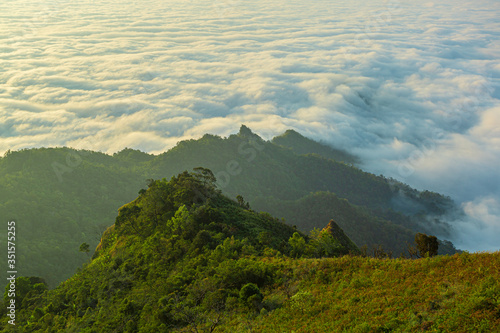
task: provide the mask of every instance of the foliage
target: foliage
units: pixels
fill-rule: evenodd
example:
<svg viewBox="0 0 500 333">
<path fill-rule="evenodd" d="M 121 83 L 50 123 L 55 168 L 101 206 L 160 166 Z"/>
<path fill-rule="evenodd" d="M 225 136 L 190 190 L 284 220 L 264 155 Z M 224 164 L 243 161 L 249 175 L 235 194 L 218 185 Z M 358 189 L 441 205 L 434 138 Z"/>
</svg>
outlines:
<svg viewBox="0 0 500 333">
<path fill-rule="evenodd" d="M 415 236 L 415 242 L 418 253 L 420 257 L 430 256 L 434 256 L 437 255 L 438 251 L 439 244 L 437 238 L 434 236 L 429 236 L 425 234 L 421 233 L 417 233 Z"/>
<path fill-rule="evenodd" d="M 359 162 L 358 158 L 342 150 L 333 148 L 306 138 L 299 133 L 293 130 L 288 130 L 283 134 L 272 139 L 272 142 L 277 145 L 291 149 L 295 153 L 301 155 L 312 154 L 312 153 L 341 162 L 350 163 L 355 163 Z"/>
<path fill-rule="evenodd" d="M 415 232 L 403 225 L 380 218 L 374 212 L 362 207 L 354 205 L 332 193 L 326 192 L 316 192 L 308 195 L 298 200 L 281 200 L 274 198 L 267 198 L 254 202 L 253 206 L 260 207 L 264 210 L 273 211 L 275 215 L 282 217 L 290 224 L 297 225 L 300 230 L 307 232 L 319 227 L 316 221 L 330 220 L 334 216 L 336 223 L 354 243 L 360 246 L 365 245 L 372 248 L 382 247 L 386 252 L 392 252 L 397 256 L 407 252 L 407 243 L 414 243 Z M 441 247 L 440 254 L 452 254 L 457 251 L 452 245 L 444 243 Z"/>
<path fill-rule="evenodd" d="M 297 232 L 295 232 L 290 238 L 288 242 L 291 248 L 291 255 L 296 258 L 305 255 L 306 251 L 306 242 L 302 236 Z"/>
<path fill-rule="evenodd" d="M 227 138 L 207 135 L 197 140 L 182 141 L 168 152 L 155 156 L 127 148 L 110 156 L 103 153 L 65 148 L 39 148 L 10 152 L 0 159 L 0 215 L 17 222 L 17 231 L 24 241 L 17 254 L 25 274 L 42 276 L 51 288 L 70 277 L 87 259 L 78 253 L 80 244 L 88 243 L 90 252 L 100 243 L 102 233 L 115 221 L 117 210 L 121 207 L 116 225 L 126 221 L 121 231 L 145 237 L 150 231 L 143 228 L 147 219 L 153 221 L 151 229 L 169 220 L 176 211 L 167 209 L 167 215 L 159 215 L 166 203 L 175 205 L 194 195 L 198 204 L 208 198 L 216 185 L 231 198 L 241 196 L 239 204 L 247 209 L 270 212 L 273 216 L 284 217 L 289 224 L 306 233 L 315 228 L 322 228 L 332 217 L 356 245 L 379 246 L 398 254 L 405 250 L 405 242 L 412 242 L 416 232 L 446 236 L 447 225 L 439 221 L 440 215 L 454 209 L 451 200 L 433 192 L 419 192 L 400 182 L 364 172 L 353 166 L 338 161 L 349 161 L 349 154 L 318 144 L 294 132 L 289 132 L 271 142 L 266 142 L 243 126 L 240 132 Z M 177 198 L 162 197 L 166 184 L 151 179 L 167 179 L 193 167 L 198 169 L 185 181 L 193 185 L 177 193 Z M 138 193 L 149 198 L 146 204 L 122 206 L 136 197 Z M 439 253 L 454 253 L 454 247 L 441 244 Z M 200 184 L 213 189 L 206 193 L 196 192 Z M 5 266 L 6 257 L 1 257 L 0 266 Z"/>
<path fill-rule="evenodd" d="M 49 329 L 59 330 L 66 326 L 76 330 L 87 328 L 102 332 L 116 326 L 121 331 L 135 331 L 144 316 L 153 330 L 161 330 L 162 325 L 171 328 L 189 327 L 199 329 L 212 329 L 220 325 L 228 312 L 241 307 L 258 312 L 262 307 L 263 295 L 258 287 L 268 286 L 276 281 L 275 266 L 258 259 L 272 249 L 277 254 L 291 254 L 286 242 L 291 236 L 301 238 L 306 246 L 304 236 L 293 228 L 267 214 L 259 214 L 222 195 L 215 187 L 215 179 L 209 170 L 199 168 L 192 173 L 184 172 L 167 180 L 150 180 L 147 189 L 131 202 L 121 207 L 114 226 L 105 232 L 91 262 L 86 265 L 78 273 L 42 298 L 40 294 L 47 289 L 37 278 L 17 278 L 16 303 L 23 305 L 18 314 L 20 326 L 25 332 Z M 88 252 L 88 243 L 82 243 L 79 250 Z M 152 303 L 147 295 L 154 295 L 159 298 Z"/>
<path fill-rule="evenodd" d="M 404 259 L 379 259 L 356 257 L 314 260 L 309 259 L 293 260 L 288 259 L 284 266 L 293 271 L 298 290 L 284 305 L 263 316 L 257 316 L 252 322 L 252 330 L 259 332 L 387 332 L 419 332 L 423 331 L 438 332 L 497 332 L 500 328 L 500 289 L 499 276 L 500 252 L 495 253 L 459 254 L 452 256 L 438 256 L 416 260 Z M 240 315 L 227 323 L 220 331 L 230 331 L 232 325 L 236 331 L 243 329 Z M 265 299 L 279 293 L 281 289 L 272 289 L 266 295 Z"/>
<path fill-rule="evenodd" d="M 89 246 L 90 248 L 89 244 L 84 242 L 80 245 L 79 250 L 81 252 L 87 253 L 87 255 L 90 251 Z"/>
<path fill-rule="evenodd" d="M 239 295 L 240 300 L 246 305 L 250 307 L 250 308 L 259 309 L 262 301 L 264 297 L 259 288 L 256 284 L 252 283 L 246 283 L 241 289 Z"/>
<path fill-rule="evenodd" d="M 23 276 L 15 278 L 15 303 L 20 306 L 23 302 L 27 303 L 31 302 L 33 298 L 35 298 L 47 290 L 47 286 L 45 281 L 41 278 L 37 277 L 24 277 Z M 8 303 L 12 297 L 10 295 L 10 286 L 8 285 L 5 289 L 3 300 L 4 300 L 4 304 L 8 304 Z"/>
<path fill-rule="evenodd" d="M 225 196 L 197 173 L 184 172 L 167 180 L 151 180 L 147 189 L 134 200 L 120 208 L 115 224 L 104 233 L 91 262 L 87 263 L 73 276 L 49 292 L 41 279 L 20 277 L 16 280 L 20 305 L 16 310 L 16 332 L 229 332 L 251 330 L 259 332 L 280 332 L 395 331 L 414 332 L 423 330 L 444 331 L 497 331 L 500 327 L 500 253 L 468 254 L 429 257 L 417 260 L 403 259 L 377 259 L 343 254 L 345 242 L 334 237 L 343 233 L 332 220 L 324 230 L 316 230 L 308 236 L 268 214 L 256 213 Z M 8 317 L 2 313 L 0 332 L 9 332 Z"/>
</svg>

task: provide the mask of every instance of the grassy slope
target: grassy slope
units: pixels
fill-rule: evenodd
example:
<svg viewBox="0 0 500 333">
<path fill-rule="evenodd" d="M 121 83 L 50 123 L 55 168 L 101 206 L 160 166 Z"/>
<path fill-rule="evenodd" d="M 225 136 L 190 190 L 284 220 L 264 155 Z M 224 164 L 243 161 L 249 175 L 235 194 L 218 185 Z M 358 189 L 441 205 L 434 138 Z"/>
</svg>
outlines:
<svg viewBox="0 0 500 333">
<path fill-rule="evenodd" d="M 197 275 L 190 288 L 207 288 L 207 294 L 217 289 L 212 283 L 216 275 L 224 284 L 235 278 L 245 278 L 244 267 L 257 267 L 266 274 L 272 274 L 273 278 L 259 284 L 264 298 L 258 308 L 252 310 L 240 305 L 226 308 L 215 332 L 422 332 L 498 332 L 500 328 L 500 252 L 470 254 L 466 253 L 415 260 L 403 259 L 378 259 L 346 256 L 341 258 L 303 259 L 246 256 L 221 263 L 214 271 L 215 275 Z M 30 330 L 18 327 L 18 332 L 77 332 L 158 332 L 162 330 L 174 332 L 209 331 L 208 325 L 200 319 L 198 325 L 186 325 L 181 328 L 163 326 L 158 318 L 168 317 L 162 302 L 185 283 L 175 279 L 176 270 L 182 272 L 180 268 L 136 286 L 126 275 L 126 262 L 118 269 L 109 269 L 117 264 L 112 257 L 102 256 L 83 271 L 52 292 L 38 321 L 46 326 L 33 325 Z M 63 299 L 67 308 L 58 314 L 47 313 L 57 299 Z M 86 285 L 98 297 L 97 308 L 87 308 L 94 298 L 87 298 L 84 291 Z M 36 310 L 19 318 L 18 322 L 36 317 Z M 182 303 L 176 303 L 177 311 L 187 311 Z M 195 274 L 201 273 L 190 263 L 188 269 Z M 132 309 L 127 311 L 127 304 L 133 304 Z M 234 269 L 242 271 L 240 275 L 234 273 Z M 100 325 L 89 329 L 97 321 Z"/>
<path fill-rule="evenodd" d="M 121 208 L 115 224 L 104 233 L 101 243 L 91 262 L 54 290 L 46 291 L 39 285 L 25 285 L 17 301 L 17 332 L 188 332 L 233 331 L 274 332 L 384 332 L 391 331 L 408 332 L 421 330 L 467 332 L 492 332 L 500 330 L 500 253 L 486 254 L 461 254 L 415 260 L 403 259 L 388 260 L 348 256 L 337 258 L 309 259 L 291 259 L 296 255 L 295 230 L 266 214 L 256 213 L 221 195 L 213 186 L 205 187 L 198 176 L 184 173 L 169 181 L 151 182 L 148 189 L 135 200 Z M 253 283 L 259 292 L 246 299 L 242 293 L 248 283 Z M 5 306 L 1 306 L 0 322 L 5 333 L 14 329 L 6 324 Z M 302 255 L 314 255 L 315 244 L 307 242 L 313 251 Z"/>
<path fill-rule="evenodd" d="M 285 298 L 284 306 L 271 312 L 264 311 L 249 323 L 244 321 L 241 316 L 235 318 L 224 326 L 222 332 L 245 331 L 251 327 L 254 332 L 416 332 L 424 331 L 445 332 L 498 332 L 500 328 L 500 252 L 470 254 L 466 253 L 415 260 L 403 259 L 389 260 L 355 257 L 347 257 L 328 259 L 272 260 L 293 271 L 292 287 L 294 296 L 288 299 L 282 286 L 267 291 L 265 300 Z"/>
<path fill-rule="evenodd" d="M 303 231 L 323 227 L 332 217 L 359 246 L 380 244 L 397 255 L 403 250 L 406 242 L 412 242 L 414 232 L 432 233 L 421 223 L 425 218 L 413 219 L 387 211 L 399 191 L 404 191 L 406 200 L 425 211 L 431 209 L 438 211 L 448 203 L 447 199 L 436 194 L 429 196 L 399 184 L 317 155 L 296 155 L 291 150 L 260 139 L 248 129 L 242 128 L 239 134 L 224 138 L 208 135 L 201 139 L 182 142 L 166 153 L 154 156 L 128 149 L 112 156 L 100 153 L 63 148 L 51 149 L 29 149 L 11 153 L 0 159 L 0 215 L 17 221 L 19 270 L 25 275 L 35 275 L 44 277 L 52 288 L 68 277 L 86 260 L 86 254 L 78 252 L 79 245 L 86 241 L 94 249 L 104 229 L 111 224 L 119 207 L 136 197 L 138 191 L 146 185 L 145 179 L 170 177 L 180 172 L 200 166 L 211 168 L 225 186 L 221 190 L 233 199 L 239 193 L 257 210 L 267 211 L 296 225 Z M 328 148 L 297 135 L 285 143 L 290 147 L 306 148 L 329 157 Z M 364 205 L 371 208 L 375 207 L 382 212 L 366 214 L 349 204 Z M 350 200 L 342 204 L 342 213 L 336 209 L 337 197 Z M 328 190 L 330 199 L 312 193 Z M 275 205 L 264 205 L 270 197 L 274 198 Z M 409 205 L 405 202 L 397 204 L 404 211 Z M 6 237 L 6 230 L 0 230 L 0 236 Z M 4 256 L 0 261 L 0 265 L 5 264 Z M 454 248 L 450 247 L 448 253 L 452 253 Z M 356 218 L 348 217 L 345 212 Z M 438 207 L 431 206 L 438 202 Z"/>
</svg>

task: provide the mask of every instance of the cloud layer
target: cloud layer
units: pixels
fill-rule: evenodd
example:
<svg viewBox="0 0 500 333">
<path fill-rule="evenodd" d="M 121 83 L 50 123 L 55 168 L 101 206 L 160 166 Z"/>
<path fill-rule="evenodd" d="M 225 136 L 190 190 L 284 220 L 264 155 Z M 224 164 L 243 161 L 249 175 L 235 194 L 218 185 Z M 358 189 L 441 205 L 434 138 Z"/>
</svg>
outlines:
<svg viewBox="0 0 500 333">
<path fill-rule="evenodd" d="M 367 170 L 391 176 L 418 188 L 435 190 L 451 196 L 462 204 L 468 217 L 454 239 L 458 246 L 472 250 L 498 250 L 500 241 L 487 236 L 500 233 L 500 178 L 497 169 L 500 164 L 500 21 L 500 3 L 494 0 L 430 2 L 423 4 L 408 0 L 374 1 L 223 0 L 159 1 L 117 1 L 18 0 L 1 2 L 0 39 L 0 152 L 28 147 L 64 145 L 113 153 L 127 146 L 159 154 L 184 139 L 200 137 L 207 132 L 223 135 L 235 133 L 242 122 L 267 139 L 291 127 L 310 137 L 343 148 L 360 156 Z"/>
</svg>

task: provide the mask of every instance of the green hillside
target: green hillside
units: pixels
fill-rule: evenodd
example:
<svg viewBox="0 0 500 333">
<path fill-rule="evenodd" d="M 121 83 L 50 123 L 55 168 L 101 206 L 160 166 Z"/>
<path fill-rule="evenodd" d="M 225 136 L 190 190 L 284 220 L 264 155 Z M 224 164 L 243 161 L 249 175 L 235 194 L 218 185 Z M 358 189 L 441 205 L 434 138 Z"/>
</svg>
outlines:
<svg viewBox="0 0 500 333">
<path fill-rule="evenodd" d="M 292 131 L 270 142 L 263 140 L 244 125 L 239 132 L 226 138 L 206 134 L 202 139 L 184 141 L 165 153 L 155 156 L 127 148 L 111 156 L 102 153 L 64 148 L 41 148 L 10 152 L 0 159 L 0 215 L 17 223 L 17 264 L 21 274 L 42 276 L 52 288 L 70 276 L 88 257 L 78 251 L 80 244 L 86 241 L 93 249 L 98 243 L 102 232 L 112 224 L 118 208 L 134 199 L 140 190 L 147 187 L 147 179 L 169 178 L 183 171 L 201 166 L 214 170 L 221 192 L 233 199 L 240 194 L 253 210 L 269 212 L 306 233 L 315 228 L 323 228 L 326 221 L 334 219 L 358 247 L 379 245 L 398 256 L 413 239 L 416 231 L 446 237 L 449 225 L 439 221 L 441 215 L 455 209 L 452 200 L 435 193 L 417 191 L 400 182 L 365 172 L 353 166 L 334 160 L 337 151 L 316 143 Z M 448 243 L 442 243 L 441 253 L 454 253 L 455 249 Z M 0 230 L 0 237 L 6 237 L 6 230 Z M 2 256 L 0 263 L 3 267 L 6 259 Z M 308 148 L 312 154 L 303 154 Z"/>
<path fill-rule="evenodd" d="M 156 332 L 193 325 L 202 327 L 210 327 L 210 318 L 220 314 L 211 310 L 224 311 L 226 304 L 237 302 L 240 294 L 250 287 L 249 296 L 261 296 L 258 288 L 274 282 L 277 276 L 270 266 L 255 259 L 265 256 L 320 257 L 360 252 L 345 236 L 339 241 L 327 230 L 307 236 L 265 213 L 257 213 L 250 210 L 241 202 L 234 201 L 224 196 L 215 188 L 215 176 L 207 169 L 198 168 L 195 173 L 182 173 L 170 180 L 149 181 L 148 190 L 143 190 L 137 199 L 121 207 L 114 225 L 106 230 L 90 262 L 81 271 L 52 291 L 46 292 L 41 279 L 18 278 L 16 296 L 18 329 L 26 332 L 37 331 L 84 330 L 100 332 L 107 331 L 133 331 L 137 329 L 138 309 L 148 312 L 148 330 Z M 250 307 L 254 300 L 260 304 L 261 299 L 253 297 L 248 303 Z M 9 302 L 7 287 L 4 297 L 5 305 Z M 7 328 L 7 318 L 3 312 L 2 321 Z"/>
<path fill-rule="evenodd" d="M 16 221 L 16 261 L 19 269 L 23 274 L 43 276 L 52 287 L 73 274 L 86 258 L 84 254 L 78 252 L 79 245 L 84 241 L 96 246 L 103 231 L 110 226 L 116 215 L 117 208 L 136 197 L 138 189 L 145 186 L 146 174 L 133 169 L 142 165 L 135 158 L 132 166 L 122 159 L 122 155 L 113 157 L 100 153 L 61 148 L 59 149 L 33 149 L 10 153 L 0 160 L 0 214 L 3 218 Z M 0 261 L 1 266 L 5 267 L 5 256 Z M 1 231 L 1 235 L 6 239 L 6 229 Z"/>
<path fill-rule="evenodd" d="M 313 154 L 317 154 L 336 161 L 347 163 L 359 163 L 359 159 L 352 155 L 342 150 L 333 148 L 327 145 L 316 142 L 303 136 L 299 133 L 293 130 L 288 130 L 283 134 L 272 139 L 272 143 L 284 147 L 291 149 L 295 153 L 299 155 Z"/>
<path fill-rule="evenodd" d="M 336 222 L 353 241 L 360 246 L 367 245 L 372 246 L 379 245 L 388 251 L 392 251 L 395 256 L 400 256 L 401 252 L 407 256 L 407 244 L 413 242 L 415 232 L 419 227 L 414 220 L 394 211 L 386 211 L 387 219 L 381 218 L 367 208 L 350 204 L 348 200 L 340 198 L 329 192 L 316 192 L 297 200 L 280 200 L 272 197 L 258 198 L 253 205 L 264 211 L 272 211 L 274 215 L 284 218 L 289 224 L 298 226 L 300 230 L 307 232 L 317 227 L 320 222 L 333 218 Z M 440 241 L 440 254 L 453 254 L 456 248 L 448 241 Z M 394 220 L 400 223 L 392 222 Z"/>
<path fill-rule="evenodd" d="M 231 200 L 216 188 L 214 174 L 209 169 L 198 168 L 192 173 L 184 172 L 168 180 L 150 180 L 146 189 L 134 200 L 120 208 L 114 224 L 105 231 L 91 261 L 87 263 L 73 276 L 53 290 L 48 290 L 40 278 L 19 277 L 16 282 L 16 326 L 9 325 L 5 302 L 11 301 L 6 291 L 0 320 L 2 332 L 325 332 L 418 332 L 424 330 L 454 332 L 492 332 L 500 329 L 500 253 L 478 254 L 466 253 L 413 260 L 407 259 L 379 259 L 363 257 L 355 245 L 332 220 L 321 231 L 315 230 L 307 236 L 268 214 L 251 211 L 244 200 Z"/>
<path fill-rule="evenodd" d="M 288 269 L 290 278 L 287 285 L 265 290 L 263 304 L 281 304 L 275 308 L 260 310 L 259 314 L 255 313 L 251 320 L 244 321 L 245 315 L 234 316 L 218 332 L 244 332 L 250 329 L 254 332 L 440 332 L 500 332 L 500 252 L 470 254 L 466 253 L 415 260 L 403 259 L 390 260 L 356 257 L 345 257 L 333 259 L 302 260 L 274 259 L 269 263 Z"/>
</svg>

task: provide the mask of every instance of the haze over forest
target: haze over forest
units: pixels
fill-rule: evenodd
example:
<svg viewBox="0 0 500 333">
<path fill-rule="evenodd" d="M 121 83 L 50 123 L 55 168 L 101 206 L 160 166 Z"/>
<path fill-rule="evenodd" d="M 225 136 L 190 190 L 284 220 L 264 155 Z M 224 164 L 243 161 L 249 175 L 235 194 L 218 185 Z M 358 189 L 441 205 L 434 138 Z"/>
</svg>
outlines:
<svg viewBox="0 0 500 333">
<path fill-rule="evenodd" d="M 463 208 L 465 215 L 453 222 L 458 232 L 452 240 L 457 248 L 473 251 L 494 251 L 500 249 L 500 177 L 498 173 L 500 162 L 500 21 L 500 3 L 494 0 L 417 2 L 404 0 L 381 1 L 214 0 L 165 1 L 20 0 L 0 2 L 0 154 L 25 148 L 66 146 L 112 154 L 127 147 L 155 154 L 163 153 L 183 140 L 202 137 L 206 133 L 228 136 L 245 124 L 267 141 L 291 128 L 307 137 L 341 149 L 359 158 L 359 167 L 370 172 L 394 178 L 420 190 L 426 189 L 448 195 Z"/>
</svg>

